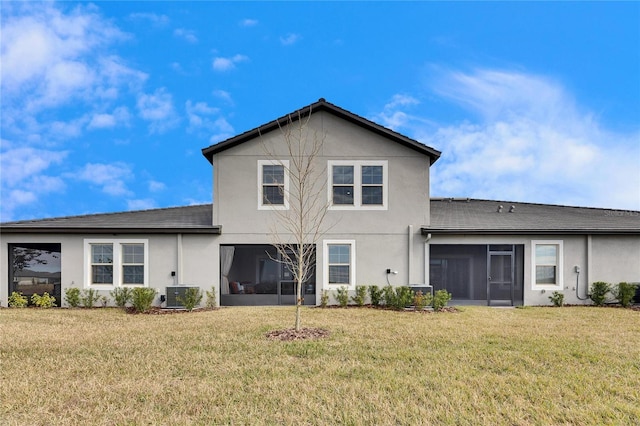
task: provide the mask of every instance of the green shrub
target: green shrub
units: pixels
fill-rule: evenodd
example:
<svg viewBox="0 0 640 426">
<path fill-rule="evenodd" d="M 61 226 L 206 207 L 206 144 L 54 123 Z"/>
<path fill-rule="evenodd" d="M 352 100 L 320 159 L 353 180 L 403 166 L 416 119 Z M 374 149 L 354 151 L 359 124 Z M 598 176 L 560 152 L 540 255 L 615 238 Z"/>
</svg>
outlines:
<svg viewBox="0 0 640 426">
<path fill-rule="evenodd" d="M 558 291 L 554 291 L 550 297 L 549 295 L 549 299 L 553 304 L 553 306 L 558 307 L 562 307 L 564 303 L 564 294 Z"/>
<path fill-rule="evenodd" d="M 136 312 L 141 313 L 147 312 L 150 310 L 156 295 L 156 290 L 151 288 L 139 287 L 135 287 L 132 291 L 132 304 Z"/>
<path fill-rule="evenodd" d="M 65 300 L 68 305 L 72 308 L 75 308 L 79 307 L 81 302 L 80 297 L 80 289 L 76 287 L 70 287 L 65 290 Z"/>
<path fill-rule="evenodd" d="M 51 296 L 45 291 L 42 296 L 34 293 L 31 297 L 31 302 L 36 306 L 42 308 L 50 308 L 54 306 L 56 301 L 55 297 Z"/>
<path fill-rule="evenodd" d="M 432 302 L 432 297 L 430 293 L 426 294 L 426 295 L 421 292 L 423 291 L 417 290 L 419 291 L 415 292 L 413 300 L 413 304 L 415 308 L 415 310 L 420 311 L 424 310 L 425 307 L 430 305 Z"/>
<path fill-rule="evenodd" d="M 349 299 L 348 290 L 346 286 L 342 286 L 336 290 L 336 299 L 341 307 L 346 307 L 348 304 Z"/>
<path fill-rule="evenodd" d="M 93 289 L 86 289 L 81 292 L 81 297 L 80 297 L 82 304 L 85 308 L 93 308 L 94 304 L 99 301 L 100 296 L 97 290 Z"/>
<path fill-rule="evenodd" d="M 102 295 L 99 300 L 103 308 L 108 306 L 109 300 L 107 296 L 106 295 Z"/>
<path fill-rule="evenodd" d="M 432 304 L 434 311 L 440 311 L 447 306 L 448 302 L 452 299 L 452 294 L 443 289 L 440 290 L 436 291 L 434 295 Z"/>
<path fill-rule="evenodd" d="M 132 295 L 132 291 L 130 287 L 119 287 L 110 292 L 110 293 L 113 298 L 115 303 L 117 307 L 124 309 L 128 303 L 131 303 Z"/>
<path fill-rule="evenodd" d="M 369 296 L 371 301 L 372 306 L 379 306 L 382 300 L 383 292 L 382 288 L 381 290 L 377 285 L 372 285 L 368 287 Z"/>
<path fill-rule="evenodd" d="M 177 296 L 177 300 L 184 305 L 187 311 L 191 311 L 202 301 L 203 295 L 199 288 L 191 287 L 185 290 L 184 297 L 180 296 Z"/>
<path fill-rule="evenodd" d="M 328 290 L 323 290 L 321 296 L 320 305 L 322 308 L 326 308 L 328 304 L 330 295 Z"/>
<path fill-rule="evenodd" d="M 636 289 L 636 285 L 625 282 L 620 282 L 616 287 L 614 291 L 614 296 L 623 307 L 629 307 L 631 304 L 635 295 Z"/>
<path fill-rule="evenodd" d="M 607 295 L 611 289 L 611 285 L 605 282 L 596 282 L 592 283 L 590 298 L 596 306 L 603 306 L 607 299 Z"/>
<path fill-rule="evenodd" d="M 408 306 L 412 304 L 414 300 L 414 294 L 412 289 L 408 286 L 400 286 L 395 288 L 390 285 L 383 287 L 383 294 L 384 304 L 388 307 L 399 310 L 401 310 Z"/>
<path fill-rule="evenodd" d="M 351 299 L 356 305 L 360 307 L 364 306 L 367 292 L 367 287 L 362 285 L 357 285 L 355 294 Z"/>
<path fill-rule="evenodd" d="M 215 287 L 212 287 L 210 291 L 205 292 L 207 297 L 206 302 L 206 307 L 209 309 L 213 309 L 217 307 L 217 292 Z"/>
<path fill-rule="evenodd" d="M 28 303 L 28 299 L 20 292 L 15 292 L 15 291 L 9 296 L 8 301 L 8 305 L 9 307 L 18 308 L 22 308 L 26 307 Z"/>
</svg>

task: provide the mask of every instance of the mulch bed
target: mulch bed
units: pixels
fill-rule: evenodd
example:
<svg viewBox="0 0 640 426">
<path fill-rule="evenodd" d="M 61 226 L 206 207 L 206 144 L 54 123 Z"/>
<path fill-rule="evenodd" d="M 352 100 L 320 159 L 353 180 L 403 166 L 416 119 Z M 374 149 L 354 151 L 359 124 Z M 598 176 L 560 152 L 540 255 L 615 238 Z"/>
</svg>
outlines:
<svg viewBox="0 0 640 426">
<path fill-rule="evenodd" d="M 327 330 L 322 328 L 302 328 L 299 332 L 294 329 L 286 329 L 276 330 L 266 333 L 266 337 L 271 340 L 289 341 L 310 340 L 328 337 L 331 333 Z"/>
</svg>

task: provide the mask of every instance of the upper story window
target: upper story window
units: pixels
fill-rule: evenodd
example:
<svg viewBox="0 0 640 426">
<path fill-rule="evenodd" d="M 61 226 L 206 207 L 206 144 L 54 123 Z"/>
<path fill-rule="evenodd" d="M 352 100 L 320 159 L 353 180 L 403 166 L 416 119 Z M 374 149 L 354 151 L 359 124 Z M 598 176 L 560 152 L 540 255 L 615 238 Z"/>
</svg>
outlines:
<svg viewBox="0 0 640 426">
<path fill-rule="evenodd" d="M 388 188 L 387 161 L 344 161 L 329 161 L 328 167 L 329 173 L 329 193 L 331 209 L 360 209 L 369 210 L 378 209 L 387 210 Z"/>
<path fill-rule="evenodd" d="M 87 286 L 106 289 L 118 286 L 148 286 L 148 240 L 128 239 L 94 239 L 85 241 L 85 274 Z"/>
<path fill-rule="evenodd" d="M 278 161 L 274 160 L 259 160 L 258 163 L 258 209 L 288 209 L 288 193 L 289 187 L 288 164 L 287 160 Z"/>
<path fill-rule="evenodd" d="M 562 241 L 532 241 L 532 256 L 533 274 L 532 281 L 534 290 L 547 289 L 563 289 L 562 264 L 562 258 L 563 246 Z"/>
</svg>

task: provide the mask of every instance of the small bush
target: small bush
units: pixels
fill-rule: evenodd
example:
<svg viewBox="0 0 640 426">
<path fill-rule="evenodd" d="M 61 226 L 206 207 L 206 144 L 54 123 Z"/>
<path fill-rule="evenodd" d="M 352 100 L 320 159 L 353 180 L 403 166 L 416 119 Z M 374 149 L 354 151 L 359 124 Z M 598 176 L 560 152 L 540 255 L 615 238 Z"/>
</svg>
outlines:
<svg viewBox="0 0 640 426">
<path fill-rule="evenodd" d="M 33 294 L 31 298 L 31 302 L 36 306 L 42 308 L 50 308 L 54 306 L 56 301 L 55 297 L 51 296 L 45 291 L 42 296 L 37 294 Z"/>
<path fill-rule="evenodd" d="M 607 299 L 607 295 L 611 289 L 611 285 L 605 282 L 596 282 L 592 283 L 590 298 L 596 306 L 603 306 Z"/>
<path fill-rule="evenodd" d="M 65 290 L 65 300 L 68 305 L 72 308 L 75 308 L 79 307 L 81 302 L 80 297 L 80 289 L 76 287 L 70 287 Z"/>
<path fill-rule="evenodd" d="M 614 291 L 614 296 L 623 307 L 629 307 L 631 304 L 635 295 L 636 289 L 636 285 L 625 282 L 620 282 L 616 287 Z"/>
<path fill-rule="evenodd" d="M 180 296 L 177 296 L 177 300 L 184 305 L 187 311 L 191 311 L 202 301 L 203 295 L 199 288 L 191 287 L 185 290 L 184 297 Z"/>
<path fill-rule="evenodd" d="M 384 302 L 386 306 L 394 309 L 401 310 L 408 306 L 412 304 L 414 300 L 414 294 L 412 289 L 408 286 L 400 286 L 395 288 L 390 285 L 383 287 L 383 296 Z"/>
<path fill-rule="evenodd" d="M 108 296 L 102 295 L 99 300 L 103 308 L 108 306 L 109 301 Z"/>
<path fill-rule="evenodd" d="M 348 290 L 346 286 L 342 286 L 336 290 L 336 299 L 341 307 L 346 307 L 348 304 L 349 299 Z"/>
<path fill-rule="evenodd" d="M 15 291 L 9 296 L 8 301 L 8 305 L 9 307 L 18 308 L 22 308 L 26 307 L 28 303 L 28 299 L 20 292 L 15 292 Z"/>
<path fill-rule="evenodd" d="M 369 296 L 371 301 L 372 306 L 379 306 L 382 300 L 383 292 L 382 288 L 381 290 L 377 285 L 372 285 L 368 287 Z"/>
<path fill-rule="evenodd" d="M 115 303 L 117 307 L 124 309 L 128 303 L 131 303 L 132 295 L 132 291 L 130 287 L 119 287 L 110 292 L 110 293 L 113 298 Z"/>
<path fill-rule="evenodd" d="M 414 294 L 413 303 L 415 310 L 420 311 L 424 310 L 425 307 L 430 305 L 432 302 L 432 297 L 430 293 L 426 294 L 426 295 L 422 293 L 423 292 L 419 290 Z"/>
<path fill-rule="evenodd" d="M 320 305 L 322 308 L 326 308 L 328 305 L 330 295 L 328 290 L 323 290 L 321 296 Z"/>
<path fill-rule="evenodd" d="M 564 303 L 564 294 L 558 291 L 554 291 L 550 297 L 549 295 L 549 299 L 553 304 L 553 306 L 558 307 L 562 307 Z"/>
<path fill-rule="evenodd" d="M 141 313 L 147 312 L 150 310 L 156 295 L 156 290 L 151 288 L 139 287 L 135 287 L 132 291 L 132 304 L 136 312 Z"/>
<path fill-rule="evenodd" d="M 434 311 L 440 311 L 447 306 L 448 302 L 452 299 L 452 294 L 443 289 L 440 290 L 436 291 L 434 295 L 432 304 Z"/>
<path fill-rule="evenodd" d="M 93 308 L 95 304 L 99 300 L 100 296 L 97 290 L 93 289 L 86 289 L 82 291 L 80 299 L 82 304 L 86 308 Z"/>
<path fill-rule="evenodd" d="M 217 307 L 217 292 L 215 287 L 212 287 L 210 291 L 205 291 L 207 298 L 205 304 L 206 308 L 211 309 L 213 309 Z"/>
<path fill-rule="evenodd" d="M 364 306 L 367 292 L 367 287 L 362 285 L 357 285 L 356 288 L 356 293 L 351 299 L 356 305 L 360 307 Z"/>
</svg>

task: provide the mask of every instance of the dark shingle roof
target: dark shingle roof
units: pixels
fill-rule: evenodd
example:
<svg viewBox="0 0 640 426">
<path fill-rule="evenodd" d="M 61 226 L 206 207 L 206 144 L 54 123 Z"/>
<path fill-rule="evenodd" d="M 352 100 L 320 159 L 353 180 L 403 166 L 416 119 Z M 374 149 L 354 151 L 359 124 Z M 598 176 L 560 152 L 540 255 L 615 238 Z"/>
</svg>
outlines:
<svg viewBox="0 0 640 426">
<path fill-rule="evenodd" d="M 432 164 L 441 156 L 440 152 L 424 144 L 378 124 L 328 102 L 323 97 L 318 101 L 270 122 L 236 136 L 203 149 L 202 150 L 203 155 L 212 163 L 213 156 L 218 153 L 247 141 L 254 139 L 271 131 L 276 130 L 290 121 L 296 121 L 309 115 L 317 112 L 324 111 L 334 115 L 410 148 L 430 157 L 430 164 Z"/>
<path fill-rule="evenodd" d="M 434 233 L 505 234 L 640 234 L 640 211 L 631 211 L 525 203 L 469 199 L 444 199 L 431 199 L 431 225 L 422 229 L 423 234 Z M 499 213 L 499 206 L 503 207 Z"/>
<path fill-rule="evenodd" d="M 51 232 L 58 233 L 190 233 L 219 234 L 221 230 L 220 226 L 212 226 L 212 204 L 198 205 L 147 210 L 65 217 L 0 223 L 0 233 L 47 233 Z"/>
</svg>

